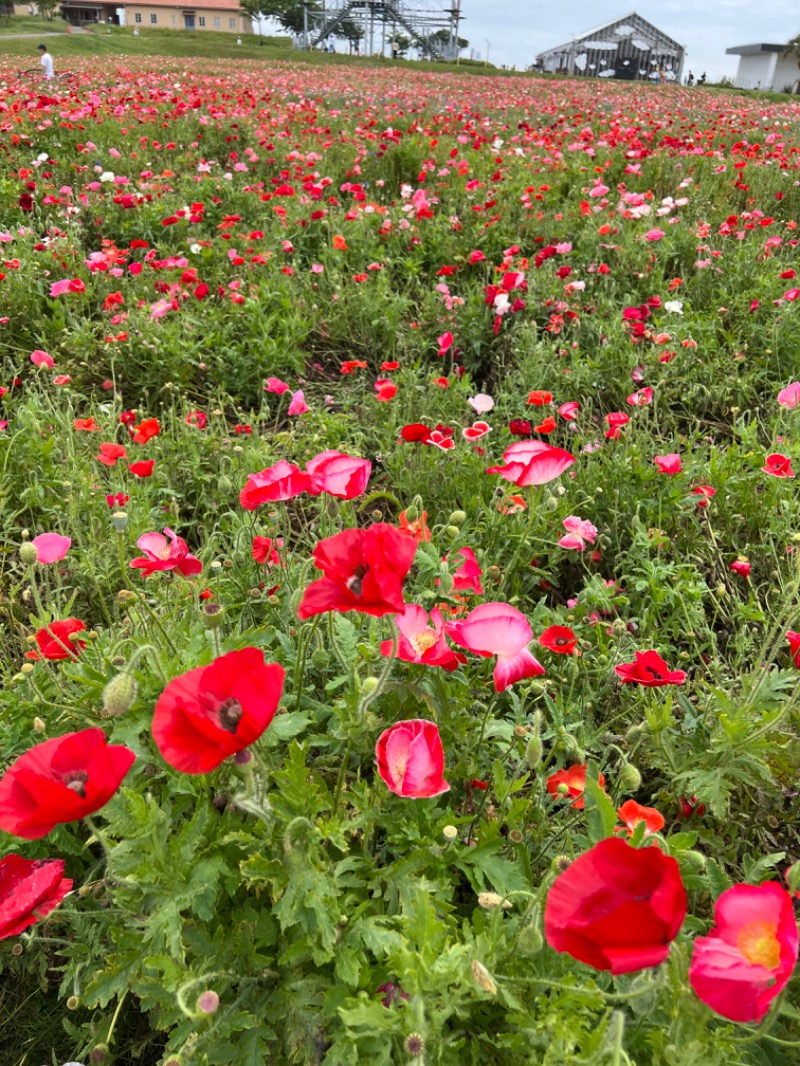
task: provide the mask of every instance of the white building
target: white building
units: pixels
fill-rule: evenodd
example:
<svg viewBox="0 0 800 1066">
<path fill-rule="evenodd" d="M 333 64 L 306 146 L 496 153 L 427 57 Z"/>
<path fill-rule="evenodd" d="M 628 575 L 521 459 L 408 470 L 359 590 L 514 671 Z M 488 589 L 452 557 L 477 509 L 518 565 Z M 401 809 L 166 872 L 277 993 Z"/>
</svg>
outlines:
<svg viewBox="0 0 800 1066">
<path fill-rule="evenodd" d="M 800 78 L 800 68 L 797 57 L 785 55 L 788 45 L 761 43 L 734 47 L 726 50 L 726 54 L 739 56 L 738 70 L 734 80 L 736 87 L 747 89 L 759 89 L 780 92 L 792 92 Z"/>
</svg>

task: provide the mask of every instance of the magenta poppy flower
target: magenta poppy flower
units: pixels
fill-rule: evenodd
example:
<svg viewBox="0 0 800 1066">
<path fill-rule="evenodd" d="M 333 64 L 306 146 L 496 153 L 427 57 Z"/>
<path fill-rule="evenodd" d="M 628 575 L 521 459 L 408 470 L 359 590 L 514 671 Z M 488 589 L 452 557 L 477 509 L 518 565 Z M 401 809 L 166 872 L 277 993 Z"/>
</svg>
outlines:
<svg viewBox="0 0 800 1066">
<path fill-rule="evenodd" d="M 793 410 L 800 402 L 800 382 L 793 382 L 778 393 L 777 399 L 779 404 L 787 410 Z"/>
<path fill-rule="evenodd" d="M 36 536 L 31 542 L 37 551 L 37 562 L 48 565 L 59 561 L 65 558 L 71 545 L 71 538 L 54 533 L 46 533 Z"/>
<path fill-rule="evenodd" d="M 593 544 L 599 531 L 592 523 L 577 516 L 570 516 L 563 520 L 563 525 L 567 533 L 557 543 L 566 550 L 584 551 L 587 544 Z"/>
<path fill-rule="evenodd" d="M 494 671 L 495 691 L 501 692 L 514 683 L 523 679 L 544 674 L 544 669 L 527 648 L 534 636 L 526 616 L 510 604 L 498 602 L 482 604 L 475 608 L 463 619 L 445 624 L 445 631 L 458 645 L 482 657 L 497 656 Z"/>
<path fill-rule="evenodd" d="M 311 475 L 285 460 L 280 460 L 272 466 L 249 476 L 247 481 L 240 494 L 240 504 L 244 509 L 253 510 L 263 503 L 290 500 L 304 492 L 308 492 L 312 483 Z"/>
<path fill-rule="evenodd" d="M 719 1015 L 736 1022 L 760 1022 L 791 977 L 798 957 L 798 930 L 790 894 L 777 883 L 766 883 L 759 886 L 738 884 L 723 892 L 715 902 L 714 925 L 707 937 L 695 939 L 689 974 L 690 983 L 700 999 Z"/>
<path fill-rule="evenodd" d="M 444 778 L 444 754 L 438 728 L 433 722 L 416 719 L 397 723 L 382 733 L 376 744 L 376 761 L 379 775 L 390 790 L 397 795 L 408 798 L 431 798 L 449 791 L 450 785 Z"/>
<path fill-rule="evenodd" d="M 615 671 L 624 683 L 633 683 L 648 687 L 662 687 L 668 685 L 678 685 L 683 684 L 687 676 L 684 671 L 672 670 L 663 658 L 653 650 L 642 652 L 635 652 L 635 662 L 616 665 Z"/>
<path fill-rule="evenodd" d="M 430 612 L 430 622 L 427 613 L 423 607 L 413 604 L 407 604 L 402 612 L 397 613 L 394 620 L 399 633 L 397 656 L 401 661 L 430 666 L 439 666 L 450 673 L 467 660 L 465 656 L 452 650 L 447 643 L 444 632 L 444 625 L 441 613 L 436 608 Z M 388 640 L 381 643 L 381 654 L 385 656 L 391 655 L 394 641 Z"/>
<path fill-rule="evenodd" d="M 310 409 L 304 399 L 304 394 L 303 390 L 298 390 L 292 394 L 291 401 L 287 412 L 289 416 L 298 416 L 308 412 Z"/>
<path fill-rule="evenodd" d="M 791 466 L 791 458 L 780 453 L 772 453 L 767 456 L 762 471 L 773 476 L 781 478 L 793 478 L 795 474 Z"/>
<path fill-rule="evenodd" d="M 163 531 L 169 539 L 169 543 L 164 535 L 153 532 L 142 535 L 137 541 L 137 545 L 145 554 L 131 561 L 130 567 L 142 570 L 143 576 L 147 577 L 158 571 L 167 571 L 176 570 L 183 576 L 188 577 L 202 572 L 202 562 L 189 552 L 185 541 L 168 528 Z"/>
<path fill-rule="evenodd" d="M 358 457 L 353 457 L 335 450 L 328 450 L 316 456 L 306 464 L 306 470 L 311 476 L 308 491 L 311 495 L 319 495 L 323 492 L 340 499 L 350 500 L 363 494 L 367 487 L 371 473 L 372 465 L 369 461 Z"/>
<path fill-rule="evenodd" d="M 654 457 L 654 461 L 660 473 L 669 475 L 673 475 L 682 472 L 682 466 L 680 454 L 675 453 L 671 453 L 666 455 Z"/>
<path fill-rule="evenodd" d="M 454 563 L 459 557 L 464 561 L 452 572 L 453 584 L 453 592 L 473 592 L 480 596 L 484 592 L 481 579 L 483 572 L 478 563 L 474 551 L 468 547 L 463 547 L 453 554 Z"/>
<path fill-rule="evenodd" d="M 486 472 L 490 474 L 496 474 L 520 487 L 535 486 L 546 484 L 560 476 L 575 462 L 575 457 L 561 448 L 554 447 L 537 440 L 522 440 L 512 443 L 505 451 L 503 457 L 505 465 L 488 468 Z"/>
<path fill-rule="evenodd" d="M 55 362 L 52 356 L 45 351 L 36 349 L 30 354 L 30 359 L 33 364 L 39 367 L 53 368 L 55 366 Z"/>
<path fill-rule="evenodd" d="M 275 377 L 268 377 L 264 386 L 264 391 L 270 392 L 277 395 L 281 395 L 290 389 L 290 385 Z"/>
</svg>

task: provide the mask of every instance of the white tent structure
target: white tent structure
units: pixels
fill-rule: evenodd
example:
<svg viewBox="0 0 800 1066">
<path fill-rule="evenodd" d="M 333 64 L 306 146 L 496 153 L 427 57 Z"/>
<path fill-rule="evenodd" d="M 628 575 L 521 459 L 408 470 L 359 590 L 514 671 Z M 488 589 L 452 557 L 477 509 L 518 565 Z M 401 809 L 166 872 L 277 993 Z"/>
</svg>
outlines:
<svg viewBox="0 0 800 1066">
<path fill-rule="evenodd" d="M 769 90 L 779 92 L 794 92 L 800 77 L 800 67 L 796 56 L 787 54 L 788 44 L 760 43 L 727 48 L 726 54 L 739 56 L 739 64 L 734 83 L 738 88 Z"/>
<path fill-rule="evenodd" d="M 539 54 L 532 66 L 535 70 L 581 77 L 611 77 L 627 80 L 654 80 L 681 81 L 686 48 L 633 11 L 625 16 L 606 23 Z"/>
</svg>

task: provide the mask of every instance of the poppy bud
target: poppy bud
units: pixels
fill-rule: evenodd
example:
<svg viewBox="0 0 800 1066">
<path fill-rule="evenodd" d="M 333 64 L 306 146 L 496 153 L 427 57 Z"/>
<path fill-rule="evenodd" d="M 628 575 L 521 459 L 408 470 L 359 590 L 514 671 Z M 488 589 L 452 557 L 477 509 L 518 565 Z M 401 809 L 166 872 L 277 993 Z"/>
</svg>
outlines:
<svg viewBox="0 0 800 1066">
<path fill-rule="evenodd" d="M 123 607 L 135 602 L 138 598 L 138 594 L 132 590 L 122 589 L 117 594 L 117 604 Z"/>
<path fill-rule="evenodd" d="M 455 511 L 449 516 L 448 523 L 451 525 L 459 527 L 466 521 L 467 517 L 466 512 L 460 511 Z"/>
<path fill-rule="evenodd" d="M 110 681 L 103 690 L 103 705 L 101 717 L 116 717 L 128 711 L 136 698 L 137 690 L 137 684 L 135 678 L 130 673 L 122 672 Z"/>
<path fill-rule="evenodd" d="M 634 792 L 641 786 L 641 775 L 637 768 L 630 763 L 625 762 L 619 776 L 619 783 L 623 790 L 629 792 Z"/>
<path fill-rule="evenodd" d="M 701 853 L 694 850 L 686 850 L 680 857 L 681 864 L 686 866 L 690 871 L 699 873 L 704 871 L 706 867 L 706 857 Z"/>
<path fill-rule="evenodd" d="M 545 506 L 546 510 L 552 513 L 556 511 L 559 505 L 557 499 L 551 495 L 548 495 L 545 500 Z"/>
<path fill-rule="evenodd" d="M 362 696 L 371 696 L 376 690 L 378 688 L 379 682 L 378 678 L 371 676 L 366 678 L 365 678 L 362 684 L 361 691 Z"/>
<path fill-rule="evenodd" d="M 19 547 L 19 553 L 21 561 L 26 565 L 34 565 L 38 560 L 38 551 L 36 547 L 33 543 L 25 542 Z"/>
<path fill-rule="evenodd" d="M 229 495 L 233 489 L 233 484 L 230 478 L 226 475 L 223 475 L 218 478 L 217 486 L 220 493 L 224 495 Z"/>
<path fill-rule="evenodd" d="M 35 732 L 42 734 L 46 731 L 46 724 L 42 718 L 38 716 L 34 718 L 33 727 Z"/>
<path fill-rule="evenodd" d="M 28 675 L 32 673 L 34 669 L 33 663 L 24 663 L 20 668 L 20 672 L 24 675 Z"/>
<path fill-rule="evenodd" d="M 445 593 L 449 593 L 453 588 L 453 576 L 448 572 L 442 572 L 440 579 L 440 586 Z"/>
<path fill-rule="evenodd" d="M 477 960 L 473 960 L 471 964 L 471 971 L 473 979 L 478 986 L 484 991 L 493 996 L 497 994 L 497 987 L 489 972 L 484 965 Z"/>
<path fill-rule="evenodd" d="M 406 508 L 405 513 L 406 520 L 410 524 L 416 521 L 419 517 L 419 511 L 417 507 L 413 504 Z"/>
<path fill-rule="evenodd" d="M 128 516 L 126 512 L 122 511 L 115 511 L 111 516 L 112 525 L 117 532 L 120 533 L 124 532 L 128 524 Z"/>
<path fill-rule="evenodd" d="M 451 825 L 448 825 L 443 828 L 442 833 L 445 840 L 449 843 L 455 840 L 458 835 L 458 831 L 456 827 Z"/>
<path fill-rule="evenodd" d="M 543 744 L 540 736 L 535 736 L 529 740 L 526 750 L 526 758 L 528 765 L 531 770 L 535 770 L 541 763 L 543 755 Z"/>
<path fill-rule="evenodd" d="M 334 497 L 330 496 L 326 502 L 326 511 L 327 515 L 330 519 L 335 520 L 339 517 L 340 511 L 340 507 L 338 502 Z"/>
<path fill-rule="evenodd" d="M 513 904 L 504 897 L 494 892 L 480 892 L 477 897 L 479 906 L 486 910 L 492 910 L 500 908 L 504 910 L 508 910 L 512 908 Z"/>
<path fill-rule="evenodd" d="M 518 738 L 525 738 L 528 734 L 528 727 L 520 724 L 515 726 L 513 731 L 515 736 Z"/>
<path fill-rule="evenodd" d="M 316 648 L 311 655 L 311 662 L 315 669 L 324 670 L 329 664 L 329 654 L 322 648 Z"/>
<path fill-rule="evenodd" d="M 524 926 L 517 937 L 516 946 L 518 951 L 525 956 L 532 956 L 538 953 L 543 948 L 543 937 L 538 925 L 538 921 L 532 921 Z"/>
</svg>

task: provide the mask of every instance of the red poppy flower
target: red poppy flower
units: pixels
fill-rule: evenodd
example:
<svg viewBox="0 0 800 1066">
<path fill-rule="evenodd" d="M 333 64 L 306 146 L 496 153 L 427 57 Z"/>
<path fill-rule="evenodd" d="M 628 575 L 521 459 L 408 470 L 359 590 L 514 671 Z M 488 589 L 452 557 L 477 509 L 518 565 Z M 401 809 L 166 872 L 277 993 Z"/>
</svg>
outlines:
<svg viewBox="0 0 800 1066">
<path fill-rule="evenodd" d="M 511 420 L 508 427 L 511 434 L 515 436 L 524 437 L 530 436 L 532 429 L 530 421 L 518 418 Z"/>
<path fill-rule="evenodd" d="M 645 823 L 645 836 L 658 832 L 665 826 L 665 818 L 657 809 L 640 805 L 634 799 L 629 799 L 617 810 L 617 814 L 628 830 L 629 836 L 633 834 L 640 821 Z"/>
<path fill-rule="evenodd" d="M 529 405 L 542 406 L 552 404 L 553 397 L 552 393 L 548 391 L 534 390 L 529 392 L 527 403 Z"/>
<path fill-rule="evenodd" d="M 147 478 L 152 476 L 155 460 L 141 460 L 127 465 L 130 472 L 139 478 Z"/>
<path fill-rule="evenodd" d="M 453 591 L 460 592 L 473 592 L 480 596 L 484 592 L 481 580 L 483 572 L 472 549 L 468 547 L 463 547 L 454 553 L 454 562 L 460 557 L 464 561 L 452 572 L 453 584 Z"/>
<path fill-rule="evenodd" d="M 729 568 L 738 575 L 745 578 L 748 578 L 752 568 L 752 564 L 744 557 L 740 557 L 731 563 Z"/>
<path fill-rule="evenodd" d="M 431 540 L 431 532 L 427 525 L 427 511 L 423 511 L 415 521 L 409 521 L 405 510 L 398 514 L 399 527 L 402 532 L 414 538 L 417 543 L 428 542 Z"/>
<path fill-rule="evenodd" d="M 676 860 L 663 854 L 658 847 L 634 848 L 620 838 L 609 838 L 601 841 L 577 859 L 554 881 L 547 898 L 544 920 L 546 940 L 551 947 L 599 970 L 609 970 L 614 974 L 628 973 L 659 965 L 667 958 L 670 944 L 679 931 L 686 912 L 686 895 Z"/>
<path fill-rule="evenodd" d="M 298 617 L 303 619 L 332 610 L 345 612 L 353 610 L 376 616 L 399 612 L 404 610 L 403 583 L 413 562 L 417 544 L 414 538 L 386 523 L 377 523 L 365 529 L 350 529 L 318 542 L 313 551 L 315 565 L 324 572 L 324 577 L 313 582 L 305 589 L 298 611 Z"/>
<path fill-rule="evenodd" d="M 503 457 L 505 465 L 488 468 L 486 472 L 490 474 L 496 474 L 520 487 L 546 484 L 558 477 L 575 462 L 575 457 L 565 450 L 551 446 L 541 441 L 515 441 L 505 451 Z"/>
<path fill-rule="evenodd" d="M 800 668 L 800 633 L 790 630 L 786 632 L 786 637 L 789 643 L 791 656 L 796 667 Z"/>
<path fill-rule="evenodd" d="M 311 483 L 307 491 L 314 495 L 325 493 L 340 499 L 351 500 L 364 493 L 370 477 L 372 466 L 371 462 L 362 458 L 350 456 L 335 450 L 327 450 L 307 462 L 306 469 L 311 476 Z"/>
<path fill-rule="evenodd" d="M 692 494 L 697 497 L 696 501 L 698 508 L 704 508 L 708 507 L 709 499 L 715 495 L 716 495 L 716 490 L 710 486 L 703 485 L 692 488 Z"/>
<path fill-rule="evenodd" d="M 254 536 L 252 546 L 252 557 L 258 564 L 271 566 L 279 563 L 279 556 L 277 551 L 273 546 L 273 539 L 262 536 Z"/>
<path fill-rule="evenodd" d="M 614 670 L 624 683 L 633 683 L 648 687 L 658 687 L 683 684 L 687 676 L 684 671 L 677 670 L 673 671 L 665 661 L 653 649 L 645 652 L 636 652 L 634 663 L 618 664 Z"/>
<path fill-rule="evenodd" d="M 585 806 L 584 794 L 587 768 L 587 764 L 577 764 L 561 770 L 549 776 L 546 782 L 547 792 L 555 799 L 570 797 L 573 801 L 570 805 L 573 809 L 582 810 Z M 598 785 L 603 788 L 605 781 L 604 774 L 598 773 Z"/>
<path fill-rule="evenodd" d="M 153 737 L 165 761 L 179 771 L 192 774 L 206 773 L 215 769 L 227 758 L 246 748 L 259 738 L 271 723 L 281 698 L 285 673 L 279 664 L 265 664 L 262 650 L 250 647 L 222 655 L 209 665 L 191 670 L 170 681 L 157 701 L 152 724 Z"/>
<path fill-rule="evenodd" d="M 408 798 L 428 798 L 437 796 L 449 791 L 450 785 L 444 778 L 444 754 L 438 728 L 434 722 L 416 719 L 396 723 L 380 735 L 376 747 L 376 759 L 379 775 L 390 790 L 397 795 Z"/>
<path fill-rule="evenodd" d="M 554 431 L 556 427 L 556 419 L 552 416 L 548 416 L 538 425 L 534 427 L 534 431 L 543 434 L 548 434 Z"/>
<path fill-rule="evenodd" d="M 61 859 L 29 860 L 15 854 L 11 854 L 0 860 L 0 940 L 17 935 L 46 916 L 58 906 L 72 888 L 74 882 L 64 877 L 65 863 Z"/>
<path fill-rule="evenodd" d="M 580 655 L 580 651 L 577 648 L 578 638 L 575 633 L 568 627 L 556 625 L 552 625 L 545 629 L 538 639 L 540 645 L 557 654 Z"/>
<path fill-rule="evenodd" d="M 136 443 L 144 444 L 160 433 L 160 425 L 158 419 L 154 418 L 149 418 L 143 420 L 139 425 L 133 427 L 132 436 L 132 440 Z"/>
<path fill-rule="evenodd" d="M 96 423 L 94 417 L 91 417 L 83 419 L 76 419 L 73 423 L 73 427 L 76 431 L 91 432 L 100 432 L 102 427 Z"/>
<path fill-rule="evenodd" d="M 135 753 L 124 746 L 108 745 L 101 728 L 90 728 L 40 743 L 18 758 L 0 779 L 0 830 L 28 839 L 39 839 L 51 831 L 55 825 L 79 820 L 102 808 L 113 796 L 135 760 Z"/>
<path fill-rule="evenodd" d="M 783 454 L 777 453 L 772 453 L 766 457 L 765 465 L 761 468 L 763 472 L 779 478 L 793 478 L 795 474 L 791 466 L 791 459 Z"/>
<path fill-rule="evenodd" d="M 240 494 L 240 504 L 244 509 L 253 510 L 263 503 L 289 500 L 309 490 L 312 482 L 311 475 L 285 460 L 280 460 L 272 466 L 258 473 L 250 475 Z"/>
<path fill-rule="evenodd" d="M 207 416 L 203 411 L 196 410 L 188 413 L 185 420 L 188 425 L 194 426 L 201 430 L 205 429 L 207 425 Z"/>
<path fill-rule="evenodd" d="M 402 439 L 408 442 L 413 442 L 428 443 L 431 436 L 431 431 L 426 425 L 419 423 L 414 424 L 409 424 L 403 427 L 400 432 Z"/>
<path fill-rule="evenodd" d="M 118 444 L 105 442 L 100 444 L 99 449 L 100 454 L 95 457 L 102 464 L 110 467 L 114 467 L 119 459 L 127 459 L 127 453 L 125 447 Z"/>
<path fill-rule="evenodd" d="M 37 631 L 35 637 L 39 650 L 30 650 L 24 655 L 28 659 L 38 661 L 42 659 L 53 661 L 75 658 L 76 653 L 85 647 L 87 641 L 74 637 L 75 634 L 86 630 L 85 624 L 77 619 L 70 618 L 55 621 Z"/>
</svg>

